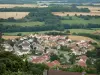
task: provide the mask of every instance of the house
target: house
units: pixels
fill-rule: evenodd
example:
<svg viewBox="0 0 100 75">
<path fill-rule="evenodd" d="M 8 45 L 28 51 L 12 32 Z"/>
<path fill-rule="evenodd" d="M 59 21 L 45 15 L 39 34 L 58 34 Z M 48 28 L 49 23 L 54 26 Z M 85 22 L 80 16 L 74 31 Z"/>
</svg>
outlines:
<svg viewBox="0 0 100 75">
<path fill-rule="evenodd" d="M 60 62 L 56 60 L 55 61 L 49 62 L 46 63 L 48 67 L 52 68 L 52 67 L 56 66 L 60 66 Z"/>
<path fill-rule="evenodd" d="M 21 45 L 22 46 L 22 50 L 27 51 L 25 50 L 30 50 L 30 43 L 27 41 L 23 41 Z"/>
<path fill-rule="evenodd" d="M 3 44 L 3 46 L 5 49 L 5 51 L 13 51 L 13 47 L 11 46 L 9 45 L 11 44 Z"/>
<path fill-rule="evenodd" d="M 43 63 L 47 61 L 48 59 L 49 61 L 49 56 L 45 54 L 45 55 L 37 57 L 33 57 L 32 62 L 35 63 Z"/>
<path fill-rule="evenodd" d="M 86 64 L 87 58 L 88 60 L 87 56 L 83 55 L 81 56 L 79 56 L 79 58 L 78 65 L 84 67 L 88 66 Z"/>
<path fill-rule="evenodd" d="M 49 71 L 45 70 L 43 73 L 43 75 L 86 75 L 86 73 L 85 72 L 79 73 L 81 72 L 69 72 L 58 70 L 47 70 Z M 95 74 L 87 74 L 90 75 L 97 75 Z"/>
</svg>

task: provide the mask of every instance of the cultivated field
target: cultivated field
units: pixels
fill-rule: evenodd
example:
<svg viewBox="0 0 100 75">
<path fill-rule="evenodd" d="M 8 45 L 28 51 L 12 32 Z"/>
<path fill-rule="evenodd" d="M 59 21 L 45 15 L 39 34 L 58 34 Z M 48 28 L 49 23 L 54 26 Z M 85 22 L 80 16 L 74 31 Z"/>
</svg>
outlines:
<svg viewBox="0 0 100 75">
<path fill-rule="evenodd" d="M 6 19 L 10 17 L 14 17 L 16 19 L 20 19 L 24 17 L 30 13 L 28 12 L 0 12 L 0 18 L 2 18 Z"/>
<path fill-rule="evenodd" d="M 0 12 L 0 18 L 2 18 L 6 19 L 10 17 L 14 17 L 16 19 L 20 19 L 24 17 L 30 13 L 28 12 Z M 78 12 L 63 12 L 65 13 L 61 12 L 51 12 L 55 15 L 62 16 L 68 16 L 66 15 L 73 16 L 76 14 L 79 15 L 95 15 L 100 16 L 100 12 L 92 12 L 88 13 Z"/>
<path fill-rule="evenodd" d="M 90 41 L 88 40 L 93 41 L 94 41 L 94 40 L 88 37 L 80 36 L 69 35 L 68 37 L 73 40 L 79 41 L 80 40 L 85 40 Z"/>
<path fill-rule="evenodd" d="M 73 16 L 76 14 L 77 15 L 89 15 L 93 16 L 97 15 L 95 16 L 100 16 L 100 12 L 92 12 L 88 13 L 82 12 L 51 12 L 55 15 L 62 16 L 68 16 L 66 15 Z"/>
<path fill-rule="evenodd" d="M 2 38 L 7 40 L 10 39 L 15 39 L 21 37 L 19 36 L 3 36 Z"/>
<path fill-rule="evenodd" d="M 100 10 L 100 7 L 90 6 L 76 6 L 79 8 L 87 8 L 92 12 L 100 12 L 100 11 L 97 10 Z"/>
<path fill-rule="evenodd" d="M 42 8 L 43 7 L 48 7 L 46 6 L 42 6 L 35 4 L 0 4 L 0 8 L 8 8 L 21 7 L 34 7 L 34 8 L 38 7 Z"/>
<path fill-rule="evenodd" d="M 79 8 L 87 8 L 91 11 L 89 13 L 83 12 L 51 12 L 55 15 L 61 16 L 65 16 L 69 14 L 70 16 L 74 16 L 75 14 L 79 15 L 83 14 L 81 15 L 89 15 L 96 16 L 94 15 L 100 16 L 100 7 L 97 7 L 93 6 L 95 7 L 91 6 L 76 6 Z"/>
</svg>

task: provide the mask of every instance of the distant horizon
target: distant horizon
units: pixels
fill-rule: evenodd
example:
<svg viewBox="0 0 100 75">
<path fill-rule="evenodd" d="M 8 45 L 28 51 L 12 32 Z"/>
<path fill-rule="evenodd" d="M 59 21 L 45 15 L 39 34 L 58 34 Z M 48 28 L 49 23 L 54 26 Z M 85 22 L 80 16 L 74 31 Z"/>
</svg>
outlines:
<svg viewBox="0 0 100 75">
<path fill-rule="evenodd" d="M 49 0 L 51 1 L 47 0 L 15 0 L 17 1 L 11 0 L 0 0 L 0 4 L 19 4 L 17 3 L 22 4 L 20 3 L 25 4 L 23 3 L 27 4 L 30 3 L 34 3 L 38 1 L 48 1 L 49 2 L 54 1 L 58 1 L 61 2 L 59 1 L 63 2 L 74 3 L 100 3 L 100 0 Z"/>
</svg>

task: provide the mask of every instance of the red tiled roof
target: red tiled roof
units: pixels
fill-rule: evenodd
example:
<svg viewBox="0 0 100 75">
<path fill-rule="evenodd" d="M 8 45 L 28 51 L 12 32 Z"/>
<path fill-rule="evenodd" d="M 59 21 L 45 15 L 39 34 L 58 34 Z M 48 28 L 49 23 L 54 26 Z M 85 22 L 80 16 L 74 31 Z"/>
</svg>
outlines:
<svg viewBox="0 0 100 75">
<path fill-rule="evenodd" d="M 49 70 L 47 75 L 82 75 L 82 73 L 76 72 L 68 72 L 57 70 Z M 97 75 L 95 74 L 87 74 L 90 75 Z"/>
<path fill-rule="evenodd" d="M 48 55 L 43 55 L 45 56 L 41 56 L 39 57 L 33 58 L 32 62 L 35 63 L 42 63 L 49 59 Z"/>
<path fill-rule="evenodd" d="M 56 60 L 55 61 L 47 63 L 47 64 L 49 67 L 60 66 L 60 62 Z"/>
<path fill-rule="evenodd" d="M 81 73 L 75 72 L 68 72 L 62 71 L 58 70 L 60 71 L 56 70 L 49 70 L 48 73 L 48 75 L 81 75 Z"/>
<path fill-rule="evenodd" d="M 79 61 L 78 64 L 79 65 L 83 67 L 86 67 L 86 63 L 83 61 Z"/>
<path fill-rule="evenodd" d="M 85 60 L 83 61 L 87 60 L 87 56 L 85 55 L 81 56 L 81 59 Z"/>
</svg>

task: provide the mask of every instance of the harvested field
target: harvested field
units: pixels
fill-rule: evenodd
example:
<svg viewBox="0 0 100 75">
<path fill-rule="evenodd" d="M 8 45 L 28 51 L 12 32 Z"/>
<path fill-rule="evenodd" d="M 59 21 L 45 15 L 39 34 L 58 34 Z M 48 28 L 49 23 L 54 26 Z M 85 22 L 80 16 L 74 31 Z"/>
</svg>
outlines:
<svg viewBox="0 0 100 75">
<path fill-rule="evenodd" d="M 3 36 L 2 38 L 6 40 L 11 39 L 15 39 L 21 37 L 19 36 Z"/>
<path fill-rule="evenodd" d="M 79 8 L 87 8 L 92 12 L 100 12 L 100 11 L 97 10 L 100 10 L 100 7 L 96 7 L 90 6 L 76 6 Z"/>
<path fill-rule="evenodd" d="M 80 36 L 69 35 L 68 37 L 73 40 L 80 41 L 80 40 L 84 40 L 88 41 L 91 40 L 89 41 L 94 41 L 94 40 L 88 37 Z"/>
<path fill-rule="evenodd" d="M 16 19 L 20 19 L 24 17 L 30 13 L 28 12 L 0 12 L 0 18 L 2 18 L 6 19 L 10 17 L 14 17 Z"/>
<path fill-rule="evenodd" d="M 34 8 L 38 7 L 42 8 L 43 7 L 49 7 L 47 6 L 42 6 L 35 4 L 0 4 L 0 8 L 8 8 L 21 7 L 34 7 Z"/>
<path fill-rule="evenodd" d="M 55 15 L 62 16 L 68 16 L 66 15 L 73 16 L 76 14 L 77 15 L 89 15 L 93 16 L 97 15 L 95 16 L 100 16 L 100 12 L 92 12 L 88 13 L 80 12 L 51 12 Z"/>
<path fill-rule="evenodd" d="M 96 16 L 94 15 L 99 16 L 100 16 L 100 7 L 87 6 L 76 6 L 79 8 L 87 8 L 92 12 L 86 13 L 88 12 L 51 12 L 55 15 L 62 16 L 67 16 L 65 15 L 69 14 L 69 16 L 74 16 L 75 14 L 79 15 L 83 14 L 81 15 L 89 15 Z"/>
</svg>

